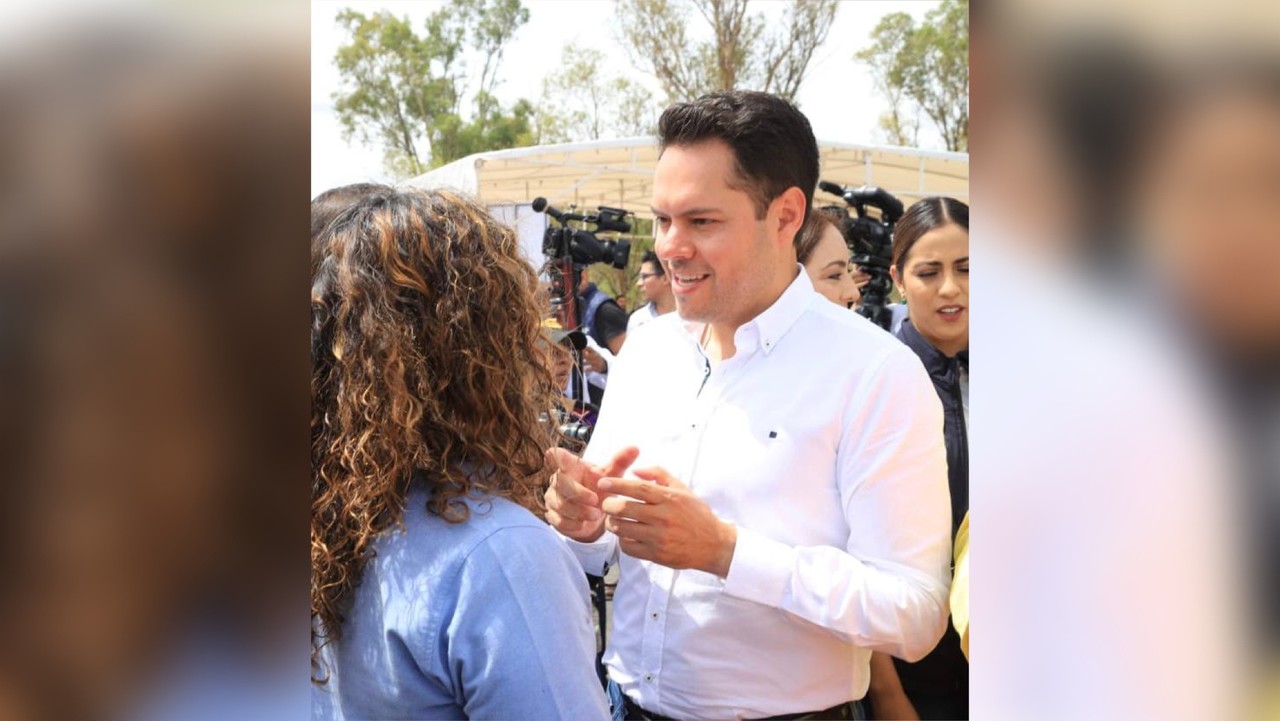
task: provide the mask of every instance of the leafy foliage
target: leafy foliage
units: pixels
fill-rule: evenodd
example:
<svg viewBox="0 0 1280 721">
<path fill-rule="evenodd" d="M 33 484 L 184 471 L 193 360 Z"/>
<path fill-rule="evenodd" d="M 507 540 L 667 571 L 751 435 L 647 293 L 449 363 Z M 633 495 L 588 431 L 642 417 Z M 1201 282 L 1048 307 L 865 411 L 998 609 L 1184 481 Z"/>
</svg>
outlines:
<svg viewBox="0 0 1280 721">
<path fill-rule="evenodd" d="M 369 15 L 345 8 L 335 18 L 349 37 L 334 56 L 343 87 L 334 94 L 335 108 L 346 139 L 384 147 L 384 164 L 395 177 L 412 176 L 477 151 L 532 144 L 533 107 L 525 101 L 506 111 L 493 96 L 504 47 L 530 16 L 519 0 L 454 0 L 428 17 L 422 35 L 414 30 L 408 19 L 383 10 Z M 463 115 L 463 102 L 469 91 L 468 61 L 479 58 L 481 69 L 472 99 L 472 112 Z"/>
<path fill-rule="evenodd" d="M 949 151 L 967 151 L 969 86 L 968 47 L 969 43 L 968 0 L 947 0 L 927 14 L 923 22 L 918 24 L 906 13 L 893 13 L 883 17 L 871 34 L 872 43 L 854 56 L 870 68 L 879 92 L 889 101 L 890 108 L 881 119 L 881 127 L 890 143 L 916 146 L 922 115 L 937 129 Z"/>
<path fill-rule="evenodd" d="M 577 49 L 567 46 L 562 50 L 561 71 L 544 80 L 535 129 L 537 143 L 550 143 L 593 140 L 611 137 L 628 137 L 653 134 L 657 131 L 651 94 L 637 83 L 623 77 L 606 77 L 601 70 L 604 65 L 604 53 L 593 48 Z"/>
<path fill-rule="evenodd" d="M 670 102 L 687 101 L 714 90 L 749 89 L 771 92 L 794 101 L 815 49 L 826 40 L 838 6 L 834 0 L 790 0 L 782 21 L 771 28 L 759 14 L 747 14 L 748 0 L 615 0 L 622 33 L 621 41 L 638 65 L 658 78 Z M 696 40 L 690 33 L 694 12 L 712 30 L 710 40 Z"/>
</svg>

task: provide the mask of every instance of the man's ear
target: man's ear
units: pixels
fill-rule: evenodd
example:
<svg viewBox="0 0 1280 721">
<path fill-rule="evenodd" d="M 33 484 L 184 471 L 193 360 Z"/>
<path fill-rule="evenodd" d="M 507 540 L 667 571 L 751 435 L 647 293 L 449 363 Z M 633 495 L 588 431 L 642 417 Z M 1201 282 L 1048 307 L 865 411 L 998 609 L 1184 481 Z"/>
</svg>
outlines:
<svg viewBox="0 0 1280 721">
<path fill-rule="evenodd" d="M 777 230 L 781 239 L 785 238 L 786 244 L 792 244 L 796 235 L 803 225 L 806 218 L 806 203 L 803 191 L 796 186 L 792 186 L 775 198 L 772 204 Z"/>
</svg>

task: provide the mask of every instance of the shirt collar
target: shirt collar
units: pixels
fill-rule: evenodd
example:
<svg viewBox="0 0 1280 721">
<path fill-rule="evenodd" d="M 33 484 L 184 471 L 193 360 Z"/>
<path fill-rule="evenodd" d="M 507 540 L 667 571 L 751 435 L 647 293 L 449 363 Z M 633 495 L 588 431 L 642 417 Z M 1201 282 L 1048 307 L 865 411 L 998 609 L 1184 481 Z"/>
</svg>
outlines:
<svg viewBox="0 0 1280 721">
<path fill-rule="evenodd" d="M 811 280 L 801 264 L 797 264 L 797 276 L 778 299 L 762 313 L 739 329 L 739 333 L 748 326 L 754 326 L 757 332 L 760 345 L 767 355 L 773 349 L 809 306 L 815 292 Z"/>
<path fill-rule="evenodd" d="M 767 355 L 806 310 L 815 292 L 812 283 L 802 265 L 797 263 L 798 275 L 776 301 L 760 314 L 738 328 L 735 333 L 734 342 L 738 352 L 750 352 L 760 347 Z M 696 344 L 705 330 L 706 323 L 685 321 L 682 326 Z"/>
<path fill-rule="evenodd" d="M 956 379 L 951 377 L 962 367 L 967 373 L 968 367 L 968 350 L 961 351 L 954 357 L 948 357 L 926 340 L 913 325 L 909 318 L 904 320 L 896 336 L 917 354 L 931 377 L 943 379 L 952 382 Z"/>
</svg>

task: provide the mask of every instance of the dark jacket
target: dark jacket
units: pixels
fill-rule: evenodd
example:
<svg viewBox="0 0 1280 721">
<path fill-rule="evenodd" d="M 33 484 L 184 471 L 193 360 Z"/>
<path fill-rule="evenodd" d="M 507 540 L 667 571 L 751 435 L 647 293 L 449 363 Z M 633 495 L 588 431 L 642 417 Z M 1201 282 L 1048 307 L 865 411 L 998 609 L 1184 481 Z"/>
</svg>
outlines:
<svg viewBox="0 0 1280 721">
<path fill-rule="evenodd" d="M 968 455 L 967 434 L 960 388 L 960 369 L 968 366 L 968 351 L 962 352 L 955 357 L 948 357 L 934 347 L 919 334 L 910 321 L 905 320 L 895 335 L 919 356 L 933 383 L 944 410 L 944 432 L 952 510 L 952 538 L 958 530 L 968 508 Z M 917 664 L 894 659 L 903 688 L 922 719 L 968 719 L 968 663 L 960 649 L 959 637 L 949 622 L 946 632 L 936 648 Z"/>
<path fill-rule="evenodd" d="M 963 351 L 954 358 L 946 356 L 921 336 L 909 320 L 904 320 L 896 336 L 918 355 L 931 378 L 944 410 L 944 434 L 948 467 L 948 477 L 952 508 L 952 537 L 957 532 L 965 514 L 968 510 L 968 455 L 967 432 L 963 410 L 960 385 L 960 368 L 968 366 L 968 351 Z"/>
</svg>

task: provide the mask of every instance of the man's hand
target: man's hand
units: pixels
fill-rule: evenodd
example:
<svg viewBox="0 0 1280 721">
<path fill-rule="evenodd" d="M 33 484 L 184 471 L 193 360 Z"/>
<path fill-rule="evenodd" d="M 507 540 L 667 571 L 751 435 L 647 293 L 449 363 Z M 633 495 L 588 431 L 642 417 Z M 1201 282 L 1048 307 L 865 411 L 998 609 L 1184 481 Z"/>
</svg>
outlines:
<svg viewBox="0 0 1280 721">
<path fill-rule="evenodd" d="M 606 515 L 604 526 L 619 537 L 621 549 L 635 558 L 652 561 L 674 569 L 690 568 L 705 571 L 721 577 L 727 576 L 736 544 L 736 528 L 731 524 L 721 521 L 704 501 L 695 496 L 684 484 L 662 468 L 636 470 L 635 475 L 644 480 L 628 480 L 611 476 L 598 481 L 598 489 L 603 497 L 600 507 Z"/>
<path fill-rule="evenodd" d="M 587 370 L 599 373 L 607 373 L 608 365 L 604 358 L 594 348 L 588 347 L 583 350 L 583 360 Z"/>
<path fill-rule="evenodd" d="M 547 507 L 546 519 L 555 528 L 567 537 L 583 542 L 594 542 L 604 533 L 604 519 L 597 490 L 597 482 L 606 475 L 616 476 L 625 472 L 640 454 L 637 447 L 626 447 L 617 453 L 608 466 L 603 468 L 584 462 L 572 452 L 559 448 L 549 449 L 546 454 L 547 462 L 555 468 L 550 485 L 544 496 Z"/>
</svg>

